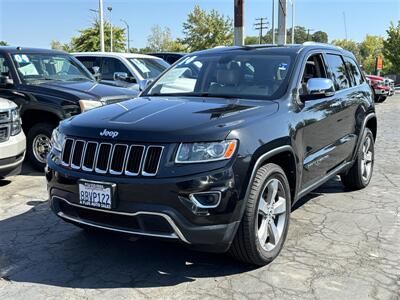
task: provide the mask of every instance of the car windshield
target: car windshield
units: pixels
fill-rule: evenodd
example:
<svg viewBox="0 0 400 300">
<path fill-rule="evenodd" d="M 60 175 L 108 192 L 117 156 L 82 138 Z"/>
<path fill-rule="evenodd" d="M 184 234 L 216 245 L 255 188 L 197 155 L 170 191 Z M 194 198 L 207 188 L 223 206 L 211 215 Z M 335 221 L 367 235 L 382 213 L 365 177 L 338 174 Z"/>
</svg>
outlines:
<svg viewBox="0 0 400 300">
<path fill-rule="evenodd" d="M 156 96 L 160 95 L 177 96 L 183 95 L 188 96 L 234 98 L 264 99 L 266 100 L 280 98 L 286 91 L 292 66 L 292 62 L 293 58 L 291 54 L 282 54 L 270 51 L 245 50 L 234 50 L 216 54 L 203 54 L 187 56 L 156 81 L 148 91 L 143 95 Z"/>
<path fill-rule="evenodd" d="M 143 78 L 146 79 L 156 78 L 159 75 L 166 69 L 170 66 L 168 63 L 161 59 L 149 58 L 129 58 L 128 60 Z"/>
<path fill-rule="evenodd" d="M 80 63 L 70 56 L 66 54 L 15 54 L 12 56 L 18 72 L 23 82 L 30 84 L 37 84 L 46 81 L 90 81 L 94 80 L 90 73 L 84 69 L 84 68 Z"/>
</svg>

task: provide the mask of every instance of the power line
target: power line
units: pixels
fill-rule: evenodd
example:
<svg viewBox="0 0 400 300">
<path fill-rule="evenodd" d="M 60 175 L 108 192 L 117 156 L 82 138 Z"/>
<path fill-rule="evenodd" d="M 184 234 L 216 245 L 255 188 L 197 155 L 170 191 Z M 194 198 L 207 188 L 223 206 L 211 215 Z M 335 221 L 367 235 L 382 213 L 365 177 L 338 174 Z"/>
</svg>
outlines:
<svg viewBox="0 0 400 300">
<path fill-rule="evenodd" d="M 254 24 L 254 28 L 255 30 L 259 30 L 259 44 L 262 44 L 263 31 L 264 29 L 267 30 L 268 28 L 269 23 L 265 17 L 260 17 L 262 18 L 256 18 L 256 23 Z"/>
</svg>

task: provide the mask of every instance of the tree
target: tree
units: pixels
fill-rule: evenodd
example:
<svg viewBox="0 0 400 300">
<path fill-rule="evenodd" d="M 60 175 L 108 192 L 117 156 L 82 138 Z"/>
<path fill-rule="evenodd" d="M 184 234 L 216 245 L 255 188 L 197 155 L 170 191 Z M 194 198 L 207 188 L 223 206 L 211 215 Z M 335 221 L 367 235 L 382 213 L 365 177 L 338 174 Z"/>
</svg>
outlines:
<svg viewBox="0 0 400 300">
<path fill-rule="evenodd" d="M 96 20 L 91 27 L 84 29 L 79 31 L 80 35 L 72 38 L 71 43 L 71 51 L 84 52 L 96 51 L 100 51 L 100 26 L 98 21 Z M 125 50 L 125 45 L 126 37 L 124 28 L 118 27 L 113 25 L 113 52 L 121 52 Z M 111 29 L 110 24 L 111 23 L 105 22 L 104 27 L 104 34 L 105 50 L 108 51 L 110 50 L 110 33 Z"/>
<path fill-rule="evenodd" d="M 206 12 L 196 5 L 193 11 L 189 13 L 187 19 L 183 24 L 183 31 L 184 37 L 182 41 L 189 49 L 190 51 L 194 51 L 212 48 L 218 46 L 233 45 L 233 38 L 232 21 L 230 18 L 220 14 L 215 10 L 211 10 L 210 12 Z"/>
<path fill-rule="evenodd" d="M 391 71 L 396 72 L 394 73 L 400 74 L 400 50 L 399 52 L 400 46 L 400 22 L 399 20 L 397 26 L 396 26 L 392 23 L 391 23 L 389 28 L 387 31 L 388 37 L 383 43 L 383 53 L 386 59 L 390 62 L 392 66 Z"/>
<path fill-rule="evenodd" d="M 368 73 L 374 73 L 376 64 L 376 58 L 379 56 L 383 56 L 383 44 L 384 40 L 383 37 L 371 35 L 367 35 L 364 40 L 360 45 L 360 54 L 362 57 L 362 61 L 363 69 Z M 384 71 L 391 67 L 384 59 Z"/>
<path fill-rule="evenodd" d="M 63 44 L 59 41 L 56 40 L 52 40 L 51 43 L 51 49 L 64 51 L 68 52 L 72 52 L 71 46 L 68 44 Z"/>
<path fill-rule="evenodd" d="M 179 52 L 184 52 L 187 48 L 178 40 L 173 40 L 171 36 L 171 32 L 168 27 L 162 28 L 158 25 L 151 28 L 151 34 L 148 36 L 146 48 L 142 49 L 148 52 L 174 51 Z"/>
<path fill-rule="evenodd" d="M 328 36 L 326 32 L 322 31 L 317 31 L 311 36 L 311 40 L 315 42 L 326 43 L 328 42 Z"/>
<path fill-rule="evenodd" d="M 250 45 L 259 44 L 259 37 L 257 36 L 246 36 L 245 39 L 245 45 Z"/>
<path fill-rule="evenodd" d="M 361 55 L 360 52 L 359 45 L 354 41 L 346 39 L 336 39 L 338 40 L 333 40 L 331 43 L 353 53 L 359 63 L 362 63 L 363 60 Z"/>
<path fill-rule="evenodd" d="M 8 46 L 8 43 L 6 42 L 1 40 L 0 42 L 0 46 Z"/>
</svg>

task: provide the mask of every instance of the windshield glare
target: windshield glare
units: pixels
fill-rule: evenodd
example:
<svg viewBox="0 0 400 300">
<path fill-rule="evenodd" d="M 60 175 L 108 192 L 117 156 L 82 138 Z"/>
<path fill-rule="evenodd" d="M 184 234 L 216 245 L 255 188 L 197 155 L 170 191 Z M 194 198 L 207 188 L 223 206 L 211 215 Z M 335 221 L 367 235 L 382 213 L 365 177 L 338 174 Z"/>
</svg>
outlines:
<svg viewBox="0 0 400 300">
<path fill-rule="evenodd" d="M 265 53 L 256 53 L 248 51 L 239 52 L 233 51 L 228 53 L 195 55 L 186 57 L 157 80 L 146 95 L 167 95 L 206 96 L 234 98 L 268 99 L 277 98 L 282 96 L 286 90 L 291 68 L 292 57 L 289 55 L 278 55 Z"/>
<path fill-rule="evenodd" d="M 19 75 L 23 81 L 28 84 L 35 84 L 44 81 L 91 81 L 95 79 L 76 61 L 68 55 L 56 54 L 13 54 L 13 59 Z"/>
<path fill-rule="evenodd" d="M 144 79 L 156 78 L 156 77 L 169 67 L 169 64 L 162 60 L 163 59 L 143 58 L 129 58 L 130 62 L 133 66 L 143 78 Z"/>
</svg>

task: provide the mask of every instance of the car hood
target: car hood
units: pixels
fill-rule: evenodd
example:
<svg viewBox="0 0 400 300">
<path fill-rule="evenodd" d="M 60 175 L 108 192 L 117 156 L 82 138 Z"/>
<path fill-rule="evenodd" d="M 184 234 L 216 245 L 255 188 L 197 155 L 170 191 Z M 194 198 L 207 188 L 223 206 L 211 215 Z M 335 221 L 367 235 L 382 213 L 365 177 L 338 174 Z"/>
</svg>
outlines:
<svg viewBox="0 0 400 300">
<path fill-rule="evenodd" d="M 277 111 L 279 105 L 273 101 L 234 100 L 215 98 L 176 97 L 172 98 L 154 97 L 144 97 L 95 109 L 79 115 L 62 122 L 61 131 L 70 136 L 98 139 L 104 130 L 118 133 L 114 138 L 109 135 L 101 138 L 111 140 L 145 142 L 171 142 L 204 141 L 222 140 L 233 130 L 245 125 L 250 122 L 256 122 Z"/>
<path fill-rule="evenodd" d="M 36 85 L 25 85 L 23 90 L 35 93 L 43 93 L 58 97 L 64 97 L 71 100 L 71 96 L 77 100 L 83 99 L 90 100 L 100 100 L 109 103 L 133 98 L 137 96 L 138 92 L 128 89 L 116 87 L 98 83 L 93 81 L 75 81 L 69 82 L 55 81 L 53 82 L 48 82 Z"/>
</svg>

